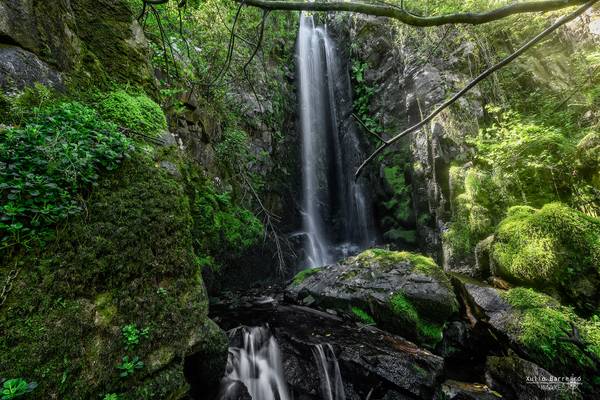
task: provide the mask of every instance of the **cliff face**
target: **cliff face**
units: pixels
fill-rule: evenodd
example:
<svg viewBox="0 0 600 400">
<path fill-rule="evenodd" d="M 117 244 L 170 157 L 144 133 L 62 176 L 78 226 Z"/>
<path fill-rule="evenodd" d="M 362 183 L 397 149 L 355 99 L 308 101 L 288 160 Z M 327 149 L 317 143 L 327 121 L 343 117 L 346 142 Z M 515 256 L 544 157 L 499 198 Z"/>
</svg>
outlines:
<svg viewBox="0 0 600 400">
<path fill-rule="evenodd" d="M 127 2 L 119 0 L 104 0 L 98 1 L 86 0 L 50 2 L 37 0 L 14 1 L 2 0 L 0 6 L 0 87 L 7 92 L 21 90 L 27 85 L 38 82 L 59 88 L 65 84 L 65 80 L 98 85 L 106 82 L 108 77 L 117 82 L 152 86 L 153 79 L 148 61 L 146 39 Z"/>
<path fill-rule="evenodd" d="M 330 25 L 342 42 L 349 43 L 345 51 L 355 71 L 355 103 L 365 99 L 369 110 L 362 116 L 370 120 L 372 128 L 390 137 L 416 123 L 496 60 L 513 50 L 514 43 L 523 39 L 514 34 L 502 32 L 487 39 L 464 35 L 456 28 L 434 28 L 430 31 L 417 30 L 396 24 L 392 20 L 356 15 L 330 18 Z M 510 109 L 521 94 L 508 92 L 507 77 L 496 76 L 475 88 L 426 126 L 391 147 L 379 164 L 379 183 L 381 187 L 379 209 L 384 238 L 402 247 L 418 246 L 439 261 L 445 269 L 475 275 L 480 275 L 474 250 L 459 255 L 443 237 L 457 215 L 457 199 L 461 189 L 451 175 L 452 165 L 466 174 L 474 169 L 471 160 L 478 155 L 470 143 L 483 125 L 489 124 L 490 114 L 486 108 L 489 104 Z M 577 51 L 591 54 L 598 37 L 593 28 L 597 15 L 590 14 L 570 24 L 540 47 L 531 50 L 512 66 L 515 83 L 520 82 L 522 92 L 542 90 L 565 98 L 572 92 L 567 89 L 575 84 L 573 72 L 579 68 L 576 59 Z M 418 240 L 407 240 L 407 235 L 400 234 L 392 228 L 400 226 L 403 231 L 415 229 Z M 400 205 L 403 198 L 410 202 L 404 211 Z"/>
<path fill-rule="evenodd" d="M 184 157 L 147 144 L 146 151 L 135 153 L 115 171 L 103 171 L 98 183 L 91 192 L 83 194 L 86 212 L 74 215 L 56 228 L 56 236 L 44 245 L 16 250 L 4 247 L 0 250 L 2 287 L 7 276 L 17 273 L 9 284 L 6 300 L 0 307 L 0 370 L 2 379 L 21 378 L 39 385 L 28 397 L 34 399 L 96 399 L 118 393 L 120 399 L 178 399 L 184 397 L 191 387 L 201 385 L 207 396 L 217 389 L 226 361 L 227 339 L 223 331 L 208 318 L 208 298 L 194 249 L 194 199 L 190 194 L 208 188 L 199 167 Z M 153 92 L 155 85 L 148 55 L 146 39 L 127 2 L 118 0 L 26 1 L 1 0 L 0 5 L 0 88 L 7 98 L 37 83 L 55 88 L 66 97 L 89 88 L 103 89 L 108 82 L 126 84 Z M 133 367 L 124 376 L 129 362 Z"/>
</svg>

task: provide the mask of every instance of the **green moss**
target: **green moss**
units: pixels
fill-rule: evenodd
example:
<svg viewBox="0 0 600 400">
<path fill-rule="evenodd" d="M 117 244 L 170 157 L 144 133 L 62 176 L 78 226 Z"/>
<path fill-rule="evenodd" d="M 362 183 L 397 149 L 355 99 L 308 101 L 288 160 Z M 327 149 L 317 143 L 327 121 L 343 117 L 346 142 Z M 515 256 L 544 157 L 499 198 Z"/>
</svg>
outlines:
<svg viewBox="0 0 600 400">
<path fill-rule="evenodd" d="M 167 128 L 165 116 L 159 105 L 144 94 L 131 94 L 123 90 L 119 90 L 110 93 L 103 98 L 98 104 L 98 109 L 101 116 L 106 119 L 135 134 L 140 134 L 152 137 L 156 137 Z"/>
<path fill-rule="evenodd" d="M 498 227 L 492 247 L 492 256 L 497 266 L 497 273 L 509 280 L 546 289 L 558 288 L 566 297 L 580 308 L 594 311 L 596 304 L 586 304 L 589 299 L 579 298 L 573 283 L 577 280 L 585 279 L 591 282 L 598 282 L 600 274 L 600 220 L 588 216 L 559 203 L 546 204 L 541 210 L 523 206 L 510 208 L 507 216 Z"/>
<path fill-rule="evenodd" d="M 451 289 L 451 283 L 441 267 L 438 266 L 432 258 L 425 256 L 421 254 L 404 251 L 393 251 L 377 248 L 372 248 L 360 253 L 355 259 L 359 264 L 371 266 L 376 263 L 385 269 L 392 267 L 400 263 L 410 263 L 414 270 L 429 276 L 433 277 L 445 286 Z"/>
<path fill-rule="evenodd" d="M 362 309 L 354 306 L 350 308 L 352 312 L 359 320 L 368 325 L 375 325 L 375 321 L 372 316 Z"/>
<path fill-rule="evenodd" d="M 419 314 L 417 310 L 408 298 L 401 291 L 397 291 L 390 299 L 390 307 L 393 312 L 402 322 L 404 324 L 414 327 L 419 339 L 424 343 L 430 345 L 434 345 L 442 339 L 442 333 L 443 327 L 438 324 L 431 323 L 422 318 Z"/>
<path fill-rule="evenodd" d="M 131 323 L 150 328 L 152 333 L 148 340 L 141 341 L 134 352 L 144 363 L 160 363 L 163 358 L 151 357 L 157 348 L 168 343 L 175 355 L 186 354 L 192 337 L 207 320 L 208 301 L 199 271 L 195 264 L 190 203 L 182 182 L 163 169 L 156 167 L 157 162 L 145 155 L 136 152 L 116 173 L 102 178 L 86 202 L 86 213 L 71 219 L 69 224 L 60 227 L 55 241 L 44 249 L 33 250 L 26 256 L 20 256 L 20 273 L 6 302 L 0 310 L 0 325 L 4 329 L 0 339 L 0 370 L 38 381 L 37 398 L 91 399 L 110 392 L 123 393 L 123 398 L 140 399 L 161 399 L 185 385 L 180 365 L 166 366 L 173 373 L 161 372 L 151 376 L 150 368 L 144 368 L 125 380 L 118 377 L 115 366 L 125 353 L 119 327 Z M 7 276 L 7 267 L 0 267 L 0 276 Z M 206 336 L 205 341 L 213 340 L 212 336 Z M 8 265 L 15 266 L 16 258 Z"/>
<path fill-rule="evenodd" d="M 311 268 L 300 271 L 296 274 L 292 281 L 294 285 L 298 285 L 300 284 L 306 279 L 310 276 L 311 276 L 317 273 L 322 269 L 320 268 Z"/>
<path fill-rule="evenodd" d="M 517 336 L 519 341 L 540 365 L 547 365 L 555 369 L 572 372 L 568 370 L 576 365 L 582 368 L 589 368 L 594 366 L 593 361 L 575 345 L 566 340 L 566 333 L 571 331 L 571 324 L 575 325 L 581 334 L 582 339 L 589 350 L 600 357 L 600 325 L 597 317 L 587 320 L 579 318 L 571 308 L 562 306 L 555 300 L 548 296 L 530 289 L 522 288 L 515 288 L 501 294 L 520 314 L 510 321 L 511 328 Z"/>
</svg>

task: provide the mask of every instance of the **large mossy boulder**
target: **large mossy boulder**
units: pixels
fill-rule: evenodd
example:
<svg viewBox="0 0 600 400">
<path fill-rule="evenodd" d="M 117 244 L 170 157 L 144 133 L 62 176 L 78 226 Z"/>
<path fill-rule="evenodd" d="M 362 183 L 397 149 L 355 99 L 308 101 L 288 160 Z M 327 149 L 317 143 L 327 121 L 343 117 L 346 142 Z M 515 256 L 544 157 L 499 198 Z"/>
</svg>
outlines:
<svg viewBox="0 0 600 400">
<path fill-rule="evenodd" d="M 492 265 L 492 272 L 514 283 L 537 288 L 553 295 L 558 295 L 564 302 L 574 305 L 578 310 L 588 313 L 596 311 L 600 304 L 600 220 L 586 215 L 559 203 L 550 203 L 538 210 L 527 206 L 518 206 L 510 208 L 507 216 L 498 226 L 491 249 Z"/>
<path fill-rule="evenodd" d="M 185 372 L 198 371 L 195 382 L 204 384 L 206 390 L 217 386 L 225 365 L 227 354 L 227 340 L 224 332 L 208 319 L 208 300 L 193 248 L 192 219 L 189 200 L 181 178 L 162 167 L 160 161 L 137 152 L 114 173 L 103 177 L 86 201 L 85 211 L 58 228 L 55 240 L 42 249 L 13 257 L 9 264 L 0 268 L 0 276 L 5 277 L 13 267 L 19 271 L 6 301 L 0 309 L 0 372 L 4 378 L 22 378 L 40 384 L 27 398 L 36 399 L 100 399 L 109 393 L 119 394 L 121 399 L 179 399 L 189 390 L 183 367 L 192 364 Z M 136 357 L 144 364 L 122 377 L 123 356 L 130 361 Z"/>
<path fill-rule="evenodd" d="M 13 83 L 0 79 L 3 89 L 8 90 L 23 89 L 24 85 L 31 86 L 39 76 L 50 83 L 59 83 L 57 72 L 63 72 L 75 79 L 73 83 L 97 85 L 111 80 L 122 83 L 128 83 L 150 87 L 155 84 L 149 61 L 149 48 L 142 29 L 134 17 L 140 10 L 132 8 L 132 2 L 125 0 L 97 0 L 39 1 L 35 0 L 9 1 L 0 1 L 0 35 L 3 44 L 11 46 L 13 52 L 0 51 L 0 71 L 10 65 L 10 61 L 14 59 L 14 50 L 21 49 L 32 62 L 21 62 L 17 67 L 27 66 L 27 70 L 6 71 L 12 76 Z"/>
<path fill-rule="evenodd" d="M 600 359 L 600 320 L 596 317 L 585 320 L 577 316 L 571 308 L 560 305 L 554 298 L 531 289 L 519 287 L 508 290 L 501 290 L 466 280 L 463 284 L 469 299 L 469 308 L 495 332 L 495 336 L 501 340 L 505 339 L 507 345 L 524 358 L 538 364 L 556 376 L 581 376 L 584 380 L 584 390 L 589 393 L 600 390 L 597 380 L 598 363 Z M 571 340 L 578 336 L 580 343 L 576 344 Z"/>
<path fill-rule="evenodd" d="M 287 290 L 287 297 L 300 303 L 313 303 L 322 308 L 331 308 L 354 315 L 363 322 L 373 322 L 384 328 L 424 344 L 433 345 L 441 340 L 443 327 L 446 322 L 458 309 L 458 304 L 450 281 L 441 268 L 430 258 L 422 255 L 406 252 L 398 252 L 379 249 L 370 249 L 354 257 L 350 257 L 336 264 L 317 269 L 306 270 L 299 273 Z"/>
</svg>

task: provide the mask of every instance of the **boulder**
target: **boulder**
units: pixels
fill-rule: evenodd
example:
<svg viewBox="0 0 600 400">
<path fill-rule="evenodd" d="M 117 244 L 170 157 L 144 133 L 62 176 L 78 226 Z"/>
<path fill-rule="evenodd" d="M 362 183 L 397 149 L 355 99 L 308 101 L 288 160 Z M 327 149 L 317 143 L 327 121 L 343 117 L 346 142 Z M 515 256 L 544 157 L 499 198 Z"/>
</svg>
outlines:
<svg viewBox="0 0 600 400">
<path fill-rule="evenodd" d="M 536 400 L 575 399 L 581 398 L 575 390 L 571 391 L 567 383 L 559 383 L 556 378 L 546 370 L 535 364 L 515 356 L 502 357 L 488 356 L 486 364 L 486 370 L 485 375 L 487 384 L 495 391 L 501 393 L 503 397 L 518 400 Z M 573 389 L 577 389 L 576 384 Z"/>
<path fill-rule="evenodd" d="M 458 304 L 450 281 L 441 268 L 434 263 L 432 259 L 421 255 L 405 252 L 396 252 L 380 249 L 371 249 L 335 264 L 318 269 L 301 271 L 287 289 L 286 296 L 293 301 L 301 304 L 307 298 L 313 298 L 315 306 L 340 310 L 356 315 L 364 321 L 367 315 L 371 316 L 379 326 L 422 343 L 435 344 L 441 339 L 441 331 L 444 324 L 458 309 Z"/>
<path fill-rule="evenodd" d="M 491 246 L 492 272 L 514 283 L 535 288 L 552 295 L 557 294 L 563 302 L 573 305 L 582 313 L 591 314 L 600 306 L 600 219 L 591 217 L 560 203 L 550 203 L 540 209 L 524 206 L 511 207 L 508 211 L 507 217 L 499 224 Z"/>
<path fill-rule="evenodd" d="M 500 290 L 483 284 L 463 283 L 468 296 L 469 307 L 478 318 L 480 323 L 488 327 L 503 346 L 511 348 L 521 357 L 541 365 L 556 376 L 580 376 L 588 385 L 585 389 L 593 392 L 599 389 L 597 384 L 593 383 L 595 374 L 600 363 L 600 326 L 595 319 L 588 320 L 578 317 L 571 308 L 565 307 L 549 296 L 529 289 L 519 287 L 508 290 Z"/>
<path fill-rule="evenodd" d="M 47 63 L 39 59 L 36 55 L 17 46 L 7 46 L 5 47 L 0 47 L 0 87 L 5 93 L 13 91 L 20 91 L 28 86 L 32 86 L 36 83 L 40 83 L 44 85 L 59 89 L 63 88 L 63 79 L 60 73 Z"/>
<path fill-rule="evenodd" d="M 449 400 L 496 400 L 504 398 L 500 394 L 493 391 L 487 386 L 483 384 L 462 382 L 453 380 L 446 380 L 442 385 L 440 399 Z"/>
</svg>

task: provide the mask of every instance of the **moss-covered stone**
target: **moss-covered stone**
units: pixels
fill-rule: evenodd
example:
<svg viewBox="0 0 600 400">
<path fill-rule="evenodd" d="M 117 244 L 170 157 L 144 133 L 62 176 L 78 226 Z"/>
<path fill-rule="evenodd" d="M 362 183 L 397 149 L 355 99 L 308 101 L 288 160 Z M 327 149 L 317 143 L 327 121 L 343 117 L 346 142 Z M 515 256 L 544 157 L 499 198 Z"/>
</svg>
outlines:
<svg viewBox="0 0 600 400">
<path fill-rule="evenodd" d="M 574 368 L 586 370 L 597 368 L 592 357 L 600 357 L 600 324 L 597 316 L 587 320 L 578 317 L 571 308 L 562 306 L 551 297 L 528 288 L 515 288 L 501 294 L 512 307 L 513 311 L 508 319 L 508 330 L 534 361 L 552 371 L 572 373 Z M 573 326 L 577 329 L 585 347 L 585 351 L 566 339 Z"/>
<path fill-rule="evenodd" d="M 442 330 L 445 324 L 458 310 L 458 305 L 451 282 L 442 269 L 429 257 L 416 253 L 392 251 L 383 249 L 369 249 L 356 256 L 342 261 L 338 264 L 324 267 L 316 271 L 312 270 L 302 271 L 288 288 L 287 293 L 288 297 L 299 302 L 308 297 L 312 298 L 316 306 L 340 310 L 344 313 L 353 314 L 365 323 L 370 323 L 370 318 L 380 327 L 400 334 L 423 345 L 434 346 L 442 337 Z"/>
<path fill-rule="evenodd" d="M 293 279 L 292 282 L 294 285 L 298 285 L 302 283 L 305 279 L 314 274 L 318 273 L 321 268 L 310 268 L 301 271 L 296 274 Z"/>
<path fill-rule="evenodd" d="M 105 119 L 114 123 L 132 133 L 152 137 L 157 137 L 167 128 L 167 124 L 165 116 L 159 105 L 143 93 L 136 94 L 132 94 L 122 90 L 118 90 L 108 94 L 98 103 L 98 109 L 101 116 Z"/>
<path fill-rule="evenodd" d="M 4 276 L 16 262 L 20 270 L 7 301 L 0 310 L 0 354 L 0 371 L 9 371 L 10 375 L 36 381 L 40 384 L 31 395 L 31 399 L 95 399 L 106 393 L 120 393 L 124 399 L 171 399 L 174 393 L 183 393 L 187 387 L 183 375 L 182 358 L 193 352 L 198 330 L 207 323 L 208 302 L 199 269 L 195 266 L 190 205 L 182 182 L 168 173 L 147 156 L 137 153 L 113 175 L 103 177 L 86 202 L 86 212 L 58 229 L 57 239 L 45 249 L 15 259 L 6 267 L 0 268 L 0 276 Z M 133 347 L 125 348 L 120 327 L 130 323 L 149 328 L 149 335 Z M 120 378 L 117 366 L 124 355 L 139 357 L 147 365 L 126 378 Z M 227 351 L 217 345 L 213 374 L 221 374 Z M 202 340 L 209 343 L 222 341 L 224 334 L 217 328 L 206 331 Z"/>
<path fill-rule="evenodd" d="M 520 206 L 509 209 L 507 217 L 499 224 L 492 246 L 493 272 L 510 281 L 539 288 L 550 293 L 557 293 L 567 302 L 588 313 L 596 310 L 599 304 L 600 272 L 600 220 L 586 215 L 559 203 L 551 203 L 538 210 L 527 206 Z"/>
</svg>

